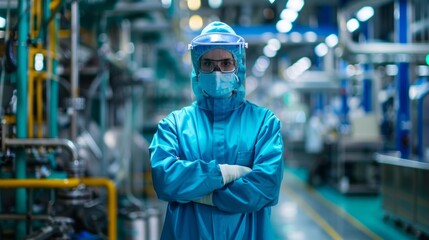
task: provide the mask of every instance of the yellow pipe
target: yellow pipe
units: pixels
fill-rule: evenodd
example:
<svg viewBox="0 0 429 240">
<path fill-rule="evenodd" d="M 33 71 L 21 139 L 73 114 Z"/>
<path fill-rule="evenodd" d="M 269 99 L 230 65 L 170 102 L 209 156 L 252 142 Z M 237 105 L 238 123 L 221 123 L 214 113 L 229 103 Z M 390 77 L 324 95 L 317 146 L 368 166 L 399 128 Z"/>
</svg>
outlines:
<svg viewBox="0 0 429 240">
<path fill-rule="evenodd" d="M 53 11 L 61 4 L 61 0 L 52 0 L 50 4 L 50 10 Z"/>
<path fill-rule="evenodd" d="M 111 240 L 116 240 L 117 224 L 116 220 L 117 214 L 117 205 L 116 192 L 116 188 L 114 184 L 110 179 L 102 178 L 85 178 L 81 179 L 82 183 L 87 186 L 100 187 L 104 187 L 107 189 L 108 193 L 108 207 L 107 205 L 108 213 L 108 225 L 109 223 L 108 232 L 108 239 Z"/>
<path fill-rule="evenodd" d="M 108 240 L 116 240 L 117 224 L 117 209 L 116 188 L 114 184 L 110 179 L 104 178 L 70 178 L 68 179 L 0 179 L 0 188 L 74 188 L 82 184 L 86 186 L 93 187 L 102 187 L 106 188 L 108 196 L 107 215 L 108 213 Z"/>
<path fill-rule="evenodd" d="M 37 21 L 36 32 L 37 34 L 36 37 L 41 29 L 42 25 L 42 15 L 43 17 L 42 8 L 42 1 L 40 0 L 36 0 L 37 4 L 36 9 L 37 7 L 36 13 L 37 11 L 36 17 Z"/>
<path fill-rule="evenodd" d="M 73 188 L 78 186 L 80 182 L 80 180 L 76 178 L 72 178 L 68 179 L 0 179 L 0 188 Z"/>
</svg>

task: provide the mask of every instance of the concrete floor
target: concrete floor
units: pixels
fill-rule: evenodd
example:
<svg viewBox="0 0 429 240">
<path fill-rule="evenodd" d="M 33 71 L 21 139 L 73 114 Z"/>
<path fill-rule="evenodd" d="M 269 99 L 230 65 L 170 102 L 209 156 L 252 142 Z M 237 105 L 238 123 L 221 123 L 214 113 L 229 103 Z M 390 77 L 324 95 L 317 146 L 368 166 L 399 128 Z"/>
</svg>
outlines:
<svg viewBox="0 0 429 240">
<path fill-rule="evenodd" d="M 279 202 L 273 209 L 272 214 L 272 222 L 277 240 L 278 239 L 305 240 L 310 239 L 316 239 L 320 240 L 331 239 L 363 240 L 368 239 L 393 239 L 397 240 L 408 239 L 416 239 L 415 236 L 389 222 L 384 220 L 384 215 L 381 203 L 381 196 L 377 195 L 343 195 L 336 190 L 329 186 L 323 186 L 314 188 L 305 183 L 306 170 L 297 168 L 288 168 L 287 166 L 284 177 Z"/>
<path fill-rule="evenodd" d="M 419 239 L 411 233 L 408 233 L 393 223 L 384 220 L 384 214 L 380 195 L 346 195 L 342 194 L 332 187 L 328 185 L 323 185 L 316 188 L 312 187 L 306 183 L 306 169 L 298 167 L 286 167 L 285 171 L 278 204 L 272 208 L 272 215 L 271 217 L 275 239 L 272 240 L 327 240 L 331 239 L 338 240 L 342 239 L 349 240 L 380 240 L 382 239 L 391 240 Z M 150 205 L 157 207 L 161 212 L 161 217 L 160 222 L 162 226 L 166 203 L 157 200 Z"/>
</svg>

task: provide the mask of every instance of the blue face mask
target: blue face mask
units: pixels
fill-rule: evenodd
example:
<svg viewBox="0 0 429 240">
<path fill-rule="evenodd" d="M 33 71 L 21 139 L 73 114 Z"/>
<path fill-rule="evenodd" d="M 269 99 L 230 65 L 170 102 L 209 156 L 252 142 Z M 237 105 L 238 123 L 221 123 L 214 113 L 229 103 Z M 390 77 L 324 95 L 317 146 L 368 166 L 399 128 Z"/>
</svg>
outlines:
<svg viewBox="0 0 429 240">
<path fill-rule="evenodd" d="M 238 86 L 238 82 L 239 80 L 237 76 L 234 72 L 228 73 L 224 73 L 217 71 L 209 73 L 199 73 L 198 79 L 199 85 L 205 94 L 212 97 L 217 98 L 222 98 L 229 97 L 232 93 Z"/>
</svg>

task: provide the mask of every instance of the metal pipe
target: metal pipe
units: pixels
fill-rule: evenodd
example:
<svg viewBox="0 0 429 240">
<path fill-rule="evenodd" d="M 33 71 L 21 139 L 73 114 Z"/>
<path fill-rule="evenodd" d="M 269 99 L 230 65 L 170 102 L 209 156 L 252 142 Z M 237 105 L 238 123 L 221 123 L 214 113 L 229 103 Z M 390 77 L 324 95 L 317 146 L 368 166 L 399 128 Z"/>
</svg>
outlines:
<svg viewBox="0 0 429 240">
<path fill-rule="evenodd" d="M 29 14 L 27 10 L 29 2 L 26 0 L 18 0 L 18 17 L 19 15 L 18 30 L 17 63 L 17 101 L 16 124 L 16 134 L 17 138 L 27 138 L 28 104 L 27 93 L 28 95 L 28 45 L 27 43 L 29 31 Z M 18 179 L 22 179 L 26 178 L 26 171 L 27 167 L 26 160 L 26 154 L 24 150 L 18 150 L 16 153 L 16 159 L 14 164 L 15 172 L 15 177 Z M 25 189 L 19 188 L 16 191 L 15 209 L 17 213 L 24 213 L 27 211 L 26 206 L 27 197 Z M 15 227 L 16 239 L 23 239 L 26 232 L 26 223 L 22 221 L 17 222 Z"/>
<path fill-rule="evenodd" d="M 107 189 L 108 197 L 107 195 L 108 201 L 107 209 L 108 213 L 108 239 L 111 240 L 116 240 L 117 228 L 117 207 L 116 188 L 112 180 L 104 178 L 82 178 L 81 180 L 84 185 L 92 187 L 103 187 Z"/>
<path fill-rule="evenodd" d="M 71 101 L 72 105 L 73 105 L 74 101 L 78 96 L 79 84 L 78 79 L 79 81 L 78 57 L 78 47 L 79 25 L 79 5 L 77 0 L 73 0 L 71 4 Z M 76 140 L 77 136 L 77 114 L 76 109 L 71 105 L 71 118 L 70 137 L 72 141 Z"/>
<path fill-rule="evenodd" d="M 57 54 L 58 34 L 56 34 L 58 31 L 58 19 L 55 17 L 54 21 L 50 22 L 49 27 L 48 60 L 49 61 L 48 68 L 49 73 L 51 77 L 49 80 L 49 99 L 50 99 L 48 107 L 48 115 L 49 137 L 56 138 L 58 137 L 58 97 L 59 99 L 58 92 L 59 92 L 58 81 L 56 78 L 57 72 L 58 61 L 56 57 Z"/>
<path fill-rule="evenodd" d="M 45 221 L 50 221 L 52 220 L 52 216 L 46 215 L 36 215 L 18 214 L 12 214 L 8 213 L 10 214 L 0 214 L 0 220 L 25 220 L 30 221 L 34 220 Z"/>
<path fill-rule="evenodd" d="M 357 43 L 352 40 L 351 36 L 346 27 L 347 19 L 359 9 L 364 6 L 377 6 L 394 1 L 392 0 L 380 0 L 376 1 L 370 0 L 364 1 L 356 1 L 351 5 L 345 8 L 338 13 L 338 19 L 340 43 L 347 51 L 353 54 L 399 54 L 422 55 L 426 55 L 427 51 L 429 48 L 429 44 L 423 43 L 410 43 L 406 44 L 394 43 Z"/>
<path fill-rule="evenodd" d="M 116 240 L 117 228 L 117 207 L 116 188 L 112 180 L 105 178 L 70 178 L 68 179 L 4 179 L 0 179 L 0 188 L 74 188 L 82 184 L 89 187 L 104 187 L 107 191 L 108 197 L 107 201 L 108 227 L 108 240 Z"/>
<path fill-rule="evenodd" d="M 2 150 L 5 151 L 7 147 L 62 147 L 66 149 L 71 155 L 73 160 L 75 161 L 79 161 L 78 152 L 77 148 L 73 142 L 67 139 L 42 138 L 36 139 L 27 139 L 3 138 L 3 143 Z"/>
</svg>

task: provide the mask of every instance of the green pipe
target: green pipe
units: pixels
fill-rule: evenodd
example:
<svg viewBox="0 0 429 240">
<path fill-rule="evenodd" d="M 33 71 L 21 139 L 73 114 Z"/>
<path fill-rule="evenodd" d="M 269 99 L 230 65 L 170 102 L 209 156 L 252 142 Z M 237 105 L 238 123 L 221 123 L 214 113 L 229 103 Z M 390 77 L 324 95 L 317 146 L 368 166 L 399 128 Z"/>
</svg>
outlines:
<svg viewBox="0 0 429 240">
<path fill-rule="evenodd" d="M 108 109 L 107 102 L 107 94 L 109 75 L 108 69 L 103 69 L 101 84 L 100 95 L 100 135 L 102 142 L 101 140 L 102 147 L 101 145 L 102 150 L 101 171 L 101 176 L 105 177 L 106 175 L 107 177 L 107 165 L 105 156 L 106 148 L 103 137 L 107 130 Z"/>
<path fill-rule="evenodd" d="M 18 0 L 18 11 L 20 17 L 18 27 L 17 65 L 17 102 L 16 125 L 16 130 L 17 138 L 27 138 L 28 101 L 27 96 L 28 90 L 28 77 L 27 73 L 28 69 L 28 51 L 27 40 L 29 32 L 29 21 L 28 2 L 25 0 Z M 15 179 L 26 179 L 26 155 L 24 150 L 21 149 L 16 151 L 15 172 Z M 25 188 L 18 188 L 16 191 L 15 206 L 17 214 L 25 214 L 27 210 L 26 203 L 27 197 Z M 22 240 L 26 235 L 26 221 L 17 221 L 15 227 L 16 239 Z"/>
<path fill-rule="evenodd" d="M 56 79 L 50 79 L 50 92 L 49 90 L 50 96 L 49 109 L 50 109 L 48 117 L 49 119 L 49 133 L 51 138 L 57 138 L 58 136 L 58 124 L 57 126 L 58 118 L 58 93 L 59 89 L 58 82 Z M 57 75 L 57 70 L 58 62 L 54 55 L 53 57 L 52 64 L 52 75 L 55 76 Z M 55 31 L 57 34 L 58 30 L 58 19 L 59 18 L 55 17 L 52 23 L 55 27 Z M 58 35 L 54 35 L 55 40 L 55 46 L 53 46 L 55 50 L 54 52 L 57 52 Z M 46 4 L 49 8 L 49 0 L 44 0 L 48 3 Z M 48 14 L 47 18 L 51 17 Z M 50 42 L 50 44 L 54 44 L 54 43 Z"/>
<path fill-rule="evenodd" d="M 109 71 L 105 57 L 101 57 L 101 77 L 99 101 L 100 107 L 99 117 L 100 129 L 100 147 L 102 152 L 101 163 L 101 169 L 100 173 L 103 177 L 107 176 L 107 166 L 105 154 L 107 150 L 105 143 L 103 138 L 107 130 L 108 108 L 107 101 L 107 97 L 108 81 L 110 76 Z M 98 37 L 99 35 L 98 42 L 98 46 L 99 48 L 105 43 L 106 39 L 100 37 L 106 33 L 107 24 L 107 20 L 105 16 L 102 16 L 101 20 L 98 25 L 97 31 Z"/>
</svg>

